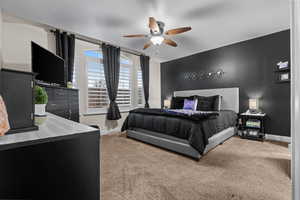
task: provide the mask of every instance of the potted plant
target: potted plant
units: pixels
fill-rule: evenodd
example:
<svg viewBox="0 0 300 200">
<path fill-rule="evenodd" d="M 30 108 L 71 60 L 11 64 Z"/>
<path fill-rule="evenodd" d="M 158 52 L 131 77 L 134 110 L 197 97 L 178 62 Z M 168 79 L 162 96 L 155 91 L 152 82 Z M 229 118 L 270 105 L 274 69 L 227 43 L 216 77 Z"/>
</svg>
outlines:
<svg viewBox="0 0 300 200">
<path fill-rule="evenodd" d="M 35 86 L 35 121 L 36 125 L 40 125 L 45 121 L 46 117 L 46 105 L 48 102 L 48 97 L 47 93 L 44 88 L 43 88 L 39 86 Z"/>
</svg>

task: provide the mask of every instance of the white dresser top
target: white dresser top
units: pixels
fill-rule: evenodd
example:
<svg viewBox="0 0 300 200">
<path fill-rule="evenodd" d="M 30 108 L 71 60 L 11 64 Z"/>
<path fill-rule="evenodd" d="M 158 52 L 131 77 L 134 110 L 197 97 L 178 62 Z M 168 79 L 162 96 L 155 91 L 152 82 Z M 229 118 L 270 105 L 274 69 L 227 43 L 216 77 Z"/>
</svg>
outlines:
<svg viewBox="0 0 300 200">
<path fill-rule="evenodd" d="M 63 118 L 52 114 L 51 113 L 47 113 L 47 118 L 45 122 L 41 125 L 39 126 L 39 130 L 19 133 L 5 135 L 5 136 L 0 137 L 0 147 L 7 145 L 22 143 L 27 142 L 39 141 L 39 140 L 55 138 L 63 136 L 70 136 L 81 133 L 97 131 L 98 130 L 89 126 L 72 121 Z M 99 134 L 100 136 L 100 132 L 99 130 Z"/>
</svg>

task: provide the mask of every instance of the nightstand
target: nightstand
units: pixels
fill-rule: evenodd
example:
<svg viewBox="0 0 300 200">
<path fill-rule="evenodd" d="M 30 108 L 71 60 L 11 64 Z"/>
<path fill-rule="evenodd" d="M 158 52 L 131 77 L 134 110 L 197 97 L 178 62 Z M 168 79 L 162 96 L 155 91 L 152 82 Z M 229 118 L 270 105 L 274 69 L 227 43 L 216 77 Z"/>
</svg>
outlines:
<svg viewBox="0 0 300 200">
<path fill-rule="evenodd" d="M 239 115 L 238 124 L 240 133 L 239 134 L 241 138 L 245 139 L 249 139 L 261 141 L 264 141 L 265 137 L 265 124 L 266 114 L 264 113 L 255 114 L 247 113 L 240 113 Z"/>
</svg>

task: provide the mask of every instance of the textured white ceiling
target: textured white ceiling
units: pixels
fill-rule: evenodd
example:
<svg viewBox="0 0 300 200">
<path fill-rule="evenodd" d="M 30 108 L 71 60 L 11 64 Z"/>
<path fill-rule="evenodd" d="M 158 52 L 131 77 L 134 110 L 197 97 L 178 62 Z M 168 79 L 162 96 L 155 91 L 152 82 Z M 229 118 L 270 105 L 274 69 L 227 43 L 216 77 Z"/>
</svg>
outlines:
<svg viewBox="0 0 300 200">
<path fill-rule="evenodd" d="M 147 42 L 147 38 L 141 38 L 133 39 L 120 37 L 125 34 L 148 33 L 148 17 L 152 16 L 161 21 L 165 22 L 167 29 L 185 26 L 191 26 L 193 30 L 183 34 L 170 37 L 178 43 L 178 47 L 175 48 L 164 45 L 157 47 L 151 47 L 144 52 L 149 55 L 163 62 L 185 56 L 237 42 L 287 29 L 289 28 L 289 0 L 175 0 L 21 0 L 1 0 L 0 5 L 3 10 L 9 13 L 28 19 L 78 33 L 124 47 L 143 52 L 142 47 L 145 42 Z"/>
</svg>

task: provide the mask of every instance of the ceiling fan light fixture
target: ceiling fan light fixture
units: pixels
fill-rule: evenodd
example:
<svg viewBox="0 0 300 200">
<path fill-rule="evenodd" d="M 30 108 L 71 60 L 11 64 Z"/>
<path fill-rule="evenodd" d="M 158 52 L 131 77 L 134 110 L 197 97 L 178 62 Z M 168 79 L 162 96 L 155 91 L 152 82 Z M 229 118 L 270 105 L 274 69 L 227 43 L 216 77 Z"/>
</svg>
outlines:
<svg viewBox="0 0 300 200">
<path fill-rule="evenodd" d="M 178 46 L 176 42 L 169 38 L 169 36 L 180 34 L 191 30 L 193 28 L 189 27 L 183 27 L 172 29 L 171 29 L 167 31 L 164 30 L 165 25 L 164 22 L 160 21 L 156 21 L 154 17 L 149 17 L 149 25 L 150 33 L 148 34 L 139 34 L 125 35 L 122 37 L 131 38 L 146 38 L 151 40 L 147 41 L 144 45 L 143 50 L 147 49 L 148 48 L 152 45 L 158 46 L 162 44 L 163 43 L 166 45 L 173 46 L 171 47 L 176 47 Z"/>
<path fill-rule="evenodd" d="M 150 40 L 151 40 L 151 41 L 154 45 L 158 45 L 162 44 L 163 40 L 164 42 L 164 37 L 160 36 L 152 36 Z"/>
</svg>

